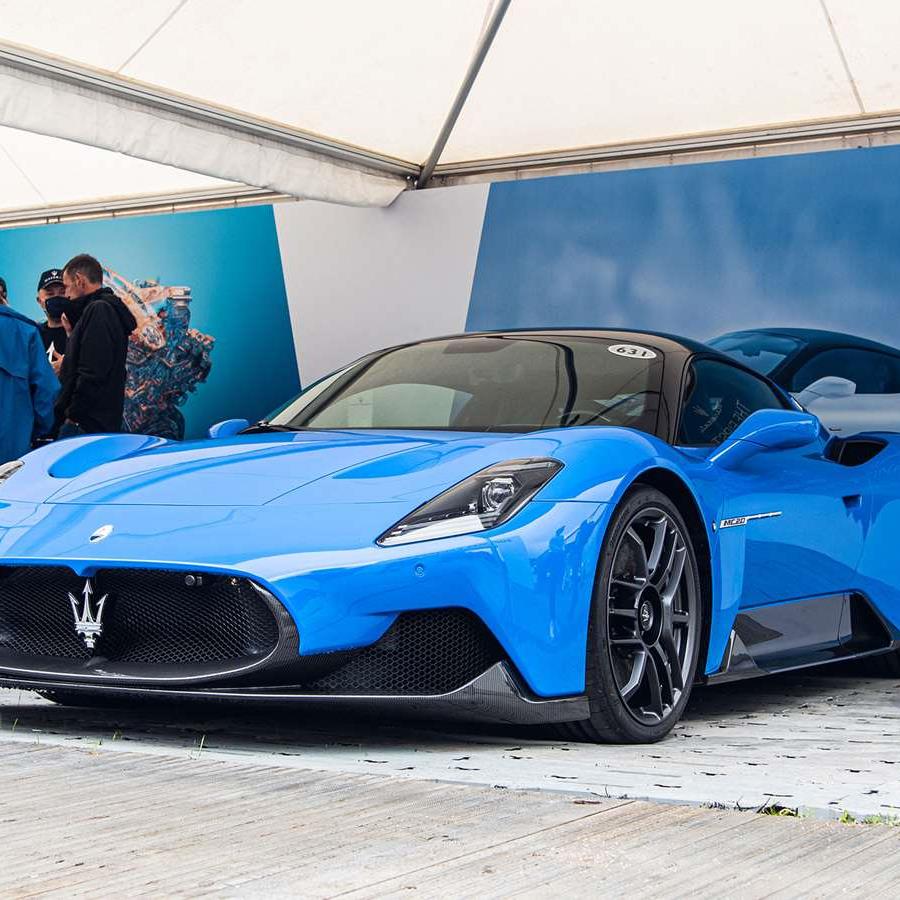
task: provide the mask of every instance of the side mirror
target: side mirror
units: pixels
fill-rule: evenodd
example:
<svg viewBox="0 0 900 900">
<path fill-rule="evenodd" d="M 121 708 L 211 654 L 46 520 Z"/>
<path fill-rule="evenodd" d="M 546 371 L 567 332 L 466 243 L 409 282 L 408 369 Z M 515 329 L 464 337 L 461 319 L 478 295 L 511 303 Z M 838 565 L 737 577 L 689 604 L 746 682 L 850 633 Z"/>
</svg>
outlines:
<svg viewBox="0 0 900 900">
<path fill-rule="evenodd" d="M 818 438 L 821 428 L 818 418 L 808 412 L 768 409 L 755 412 L 742 422 L 725 442 L 715 449 L 709 459 L 711 463 L 725 469 L 736 469 L 745 461 L 761 452 L 800 448 L 813 444 Z"/>
<path fill-rule="evenodd" d="M 244 419 L 228 419 L 212 425 L 209 429 L 208 434 L 209 439 L 215 439 L 231 437 L 248 428 L 250 424 L 248 420 Z"/>
<path fill-rule="evenodd" d="M 836 376 L 826 376 L 819 379 L 794 396 L 800 404 L 808 407 L 815 401 L 823 398 L 832 399 L 838 399 L 853 396 L 856 392 L 856 384 L 848 379 Z"/>
</svg>

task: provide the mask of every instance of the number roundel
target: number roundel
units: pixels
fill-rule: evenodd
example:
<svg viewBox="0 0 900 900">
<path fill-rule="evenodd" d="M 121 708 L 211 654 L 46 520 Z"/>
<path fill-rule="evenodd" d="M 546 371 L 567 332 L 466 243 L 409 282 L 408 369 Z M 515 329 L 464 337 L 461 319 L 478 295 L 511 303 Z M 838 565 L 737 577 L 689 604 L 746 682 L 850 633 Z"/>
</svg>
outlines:
<svg viewBox="0 0 900 900">
<path fill-rule="evenodd" d="M 608 347 L 609 352 L 619 356 L 632 358 L 636 359 L 647 360 L 656 358 L 656 352 L 649 348 L 637 345 L 629 344 L 613 344 Z"/>
</svg>

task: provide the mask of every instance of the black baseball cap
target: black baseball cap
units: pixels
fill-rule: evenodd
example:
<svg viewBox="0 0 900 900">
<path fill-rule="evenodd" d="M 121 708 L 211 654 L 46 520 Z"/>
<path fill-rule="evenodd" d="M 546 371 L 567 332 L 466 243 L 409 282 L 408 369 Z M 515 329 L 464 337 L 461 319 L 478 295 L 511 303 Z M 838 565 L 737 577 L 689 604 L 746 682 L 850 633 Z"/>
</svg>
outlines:
<svg viewBox="0 0 900 900">
<path fill-rule="evenodd" d="M 53 268 L 45 271 L 41 274 L 38 285 L 38 290 L 42 290 L 52 284 L 63 284 L 63 271 L 57 268 Z"/>
</svg>

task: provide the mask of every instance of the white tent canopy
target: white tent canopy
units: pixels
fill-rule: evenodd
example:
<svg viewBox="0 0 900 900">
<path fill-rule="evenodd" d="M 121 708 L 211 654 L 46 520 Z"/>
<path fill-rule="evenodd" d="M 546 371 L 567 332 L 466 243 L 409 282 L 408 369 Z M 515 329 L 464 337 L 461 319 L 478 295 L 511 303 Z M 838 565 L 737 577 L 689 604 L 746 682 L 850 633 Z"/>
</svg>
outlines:
<svg viewBox="0 0 900 900">
<path fill-rule="evenodd" d="M 237 0 L 41 0 L 0 0 L 0 136 L 0 223 L 106 211 L 238 202 L 288 195 L 360 205 L 386 205 L 408 187 L 568 171 L 896 142 L 900 129 L 900 5 L 894 0 L 683 0 L 634 0 Z"/>
</svg>

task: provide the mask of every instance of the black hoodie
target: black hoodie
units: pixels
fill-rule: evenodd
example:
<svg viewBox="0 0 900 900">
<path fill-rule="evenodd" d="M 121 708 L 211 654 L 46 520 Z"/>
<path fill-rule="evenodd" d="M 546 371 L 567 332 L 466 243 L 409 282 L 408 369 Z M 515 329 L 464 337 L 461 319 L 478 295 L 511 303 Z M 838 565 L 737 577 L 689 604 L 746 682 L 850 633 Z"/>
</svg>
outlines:
<svg viewBox="0 0 900 900">
<path fill-rule="evenodd" d="M 119 432 L 122 426 L 126 373 L 126 358 L 129 336 L 137 324 L 131 312 L 110 288 L 104 286 L 93 293 L 73 302 L 77 320 L 68 341 L 67 350 L 60 373 L 61 389 L 56 405 L 57 422 L 60 426 L 67 419 L 77 423 L 86 433 Z"/>
</svg>

